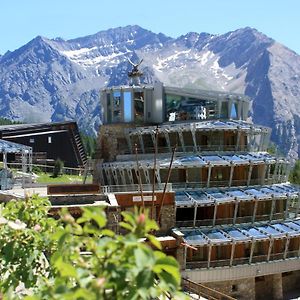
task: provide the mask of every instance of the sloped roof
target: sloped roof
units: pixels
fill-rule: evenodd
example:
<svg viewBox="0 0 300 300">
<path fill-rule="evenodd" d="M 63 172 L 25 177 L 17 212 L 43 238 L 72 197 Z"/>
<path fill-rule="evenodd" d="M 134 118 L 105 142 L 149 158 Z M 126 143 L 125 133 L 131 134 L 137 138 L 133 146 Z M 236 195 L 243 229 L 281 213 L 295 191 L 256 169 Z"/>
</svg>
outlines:
<svg viewBox="0 0 300 300">
<path fill-rule="evenodd" d="M 28 146 L 23 145 L 12 142 L 7 141 L 0 139 L 0 153 L 19 153 L 24 152 L 29 153 L 27 152 L 32 151 L 32 148 Z"/>
</svg>

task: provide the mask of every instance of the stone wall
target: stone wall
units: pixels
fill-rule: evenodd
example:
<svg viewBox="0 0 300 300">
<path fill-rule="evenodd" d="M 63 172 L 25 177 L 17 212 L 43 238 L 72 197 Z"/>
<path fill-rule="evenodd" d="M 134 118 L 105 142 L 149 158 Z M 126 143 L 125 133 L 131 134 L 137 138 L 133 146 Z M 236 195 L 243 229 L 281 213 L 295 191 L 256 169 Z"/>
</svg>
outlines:
<svg viewBox="0 0 300 300">
<path fill-rule="evenodd" d="M 255 278 L 256 292 L 256 300 L 261 300 L 270 299 L 279 300 L 283 299 L 283 295 L 282 276 L 280 272 L 279 274 L 275 274 L 257 277 Z"/>
<path fill-rule="evenodd" d="M 133 124 L 127 124 L 119 124 L 101 125 L 97 140 L 97 144 L 94 162 L 93 170 L 93 183 L 100 183 L 100 178 L 101 166 L 102 162 L 113 161 L 115 160 L 117 155 L 123 152 L 128 152 L 129 150 L 128 144 L 126 138 L 124 131 L 125 128 L 130 128 L 134 127 Z"/>
<path fill-rule="evenodd" d="M 98 137 L 97 144 L 97 148 L 95 156 L 96 159 L 104 159 L 104 161 L 115 161 L 116 155 L 120 154 L 125 151 L 128 153 L 129 149 L 124 131 L 125 128 L 130 128 L 134 127 L 133 124 L 111 124 L 109 125 L 105 125 L 101 126 Z"/>
<path fill-rule="evenodd" d="M 294 272 L 290 272 L 282 273 L 282 282 L 283 292 L 284 294 L 294 290 L 297 289 L 299 290 L 300 288 L 300 271 L 292 271 Z"/>
<path fill-rule="evenodd" d="M 276 300 L 289 299 L 286 295 L 292 291 L 299 290 L 300 275 L 300 271 L 294 271 L 281 274 L 281 273 L 255 277 L 245 279 L 228 281 L 218 282 L 205 283 L 205 285 L 216 290 L 220 291 L 237 299 L 246 300 L 262 300 L 271 299 Z M 182 258 L 181 248 L 177 249 L 178 253 L 178 257 L 176 258 L 180 261 L 181 256 Z"/>
<path fill-rule="evenodd" d="M 176 216 L 175 215 L 175 204 L 170 204 L 172 205 L 164 205 L 161 210 L 160 233 L 167 233 L 170 229 L 171 228 L 175 227 Z"/>
<path fill-rule="evenodd" d="M 177 248 L 175 253 L 175 257 L 179 265 L 181 270 L 184 270 L 186 267 L 186 248 L 183 246 L 179 244 L 178 246 L 177 244 Z"/>
<path fill-rule="evenodd" d="M 237 299 L 242 300 L 255 300 L 255 279 L 253 278 L 248 278 L 246 279 L 237 280 L 231 281 L 219 282 L 209 283 L 205 283 L 205 286 L 207 286 L 214 289 L 219 291 L 227 295 L 229 295 Z"/>
</svg>

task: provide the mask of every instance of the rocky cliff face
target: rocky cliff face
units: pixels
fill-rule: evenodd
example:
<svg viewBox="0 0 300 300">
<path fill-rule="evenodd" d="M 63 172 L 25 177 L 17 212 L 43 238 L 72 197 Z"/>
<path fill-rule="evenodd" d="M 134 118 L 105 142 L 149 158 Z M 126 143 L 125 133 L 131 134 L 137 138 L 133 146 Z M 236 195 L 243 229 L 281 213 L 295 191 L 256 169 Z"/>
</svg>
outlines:
<svg viewBox="0 0 300 300">
<path fill-rule="evenodd" d="M 130 67 L 126 60 L 126 56 L 132 60 L 145 59 L 142 66 L 145 82 L 161 81 L 168 85 L 230 91 L 244 93 L 253 99 L 251 117 L 254 122 L 273 128 L 272 138 L 284 152 L 292 157 L 297 157 L 300 151 L 300 108 L 298 104 L 300 93 L 300 56 L 282 45 L 252 28 L 244 28 L 222 35 L 192 32 L 177 38 L 171 38 L 161 34 L 156 34 L 137 26 L 128 26 L 99 32 L 97 34 L 66 41 L 59 38 L 52 40 L 39 36 L 14 52 L 9 52 L 0 57 L 0 116 L 15 120 L 31 122 L 75 119 L 86 132 L 95 134 L 101 122 L 101 107 L 99 99 L 99 90 L 105 86 L 124 84 L 128 82 L 127 73 Z"/>
</svg>

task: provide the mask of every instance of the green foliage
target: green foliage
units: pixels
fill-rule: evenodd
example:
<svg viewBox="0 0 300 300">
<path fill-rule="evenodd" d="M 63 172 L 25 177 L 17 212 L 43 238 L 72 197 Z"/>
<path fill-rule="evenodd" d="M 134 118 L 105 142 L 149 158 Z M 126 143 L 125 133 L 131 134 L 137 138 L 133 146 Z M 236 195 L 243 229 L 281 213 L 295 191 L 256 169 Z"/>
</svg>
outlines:
<svg viewBox="0 0 300 300">
<path fill-rule="evenodd" d="M 43 173 L 42 169 L 38 166 L 33 165 L 32 168 L 32 172 L 36 174 Z"/>
<path fill-rule="evenodd" d="M 96 142 L 97 144 L 96 138 L 92 137 L 93 136 L 86 135 L 82 133 L 80 134 L 82 142 L 86 152 L 87 156 L 93 158 L 95 153 L 96 147 Z"/>
<path fill-rule="evenodd" d="M 26 288 L 37 286 L 40 278 L 50 271 L 49 265 L 45 255 L 50 255 L 55 249 L 55 242 L 49 238 L 58 229 L 58 222 L 53 219 L 47 219 L 47 207 L 51 204 L 46 200 L 35 196 L 24 201 L 13 200 L 4 205 L 0 205 L 0 290 L 6 293 L 11 292 L 16 289 L 20 282 L 24 284 Z"/>
<path fill-rule="evenodd" d="M 289 176 L 289 181 L 292 183 L 296 184 L 300 184 L 300 160 L 297 160 Z"/>
<path fill-rule="evenodd" d="M 36 181 L 38 182 L 36 183 L 46 183 L 50 184 L 63 183 L 82 183 L 83 177 L 78 175 L 74 175 L 64 174 L 58 177 L 54 178 L 52 174 L 50 173 L 38 173 L 39 176 Z M 90 174 L 87 178 L 87 182 L 91 183 L 92 181 L 92 177 Z"/>
<path fill-rule="evenodd" d="M 8 125 L 19 124 L 23 124 L 20 122 L 16 121 L 12 121 L 6 118 L 0 118 L 0 125 Z"/>
<path fill-rule="evenodd" d="M 56 159 L 54 166 L 53 173 L 53 177 L 55 178 L 62 175 L 63 173 L 64 162 L 60 159 L 58 159 L 60 158 Z"/>
<path fill-rule="evenodd" d="M 0 217 L 0 290 L 4 295 L 4 299 L 24 299 L 28 300 L 45 299 L 123 299 L 154 299 L 158 297 L 162 299 L 187 299 L 180 291 L 180 274 L 177 261 L 172 257 L 166 255 L 160 251 L 160 242 L 150 233 L 158 228 L 156 223 L 148 218 L 147 213 L 138 212 L 132 213 L 123 213 L 124 222 L 120 225 L 129 231 L 126 235 L 118 235 L 105 227 L 107 222 L 104 210 L 100 208 L 85 208 L 81 217 L 77 221 L 66 211 L 62 211 L 60 220 L 55 220 L 47 217 L 48 201 L 34 197 L 25 201 L 13 201 L 1 206 Z M 153 244 L 154 250 L 146 243 L 141 241 L 146 239 Z M 23 289 L 20 282 L 24 283 Z"/>
<path fill-rule="evenodd" d="M 277 145 L 275 143 L 271 142 L 270 142 L 268 147 L 267 152 L 272 155 L 276 155 L 278 151 Z"/>
</svg>

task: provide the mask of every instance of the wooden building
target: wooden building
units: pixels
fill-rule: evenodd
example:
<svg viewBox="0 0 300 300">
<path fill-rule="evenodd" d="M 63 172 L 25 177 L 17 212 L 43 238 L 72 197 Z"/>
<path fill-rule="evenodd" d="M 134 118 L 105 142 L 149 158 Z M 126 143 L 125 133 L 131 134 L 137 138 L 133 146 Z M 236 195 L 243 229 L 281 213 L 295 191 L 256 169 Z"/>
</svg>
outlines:
<svg viewBox="0 0 300 300">
<path fill-rule="evenodd" d="M 9 125 L 0 126 L 0 138 L 4 140 L 30 146 L 33 151 L 33 163 L 42 165 L 47 164 L 53 165 L 56 159 L 61 159 L 66 167 L 83 167 L 87 160 L 85 151 L 81 140 L 76 122 L 72 122 L 66 121 L 67 122 L 51 123 L 25 124 Z M 18 161 L 19 157 L 14 155 L 8 156 L 8 161 Z"/>
</svg>

